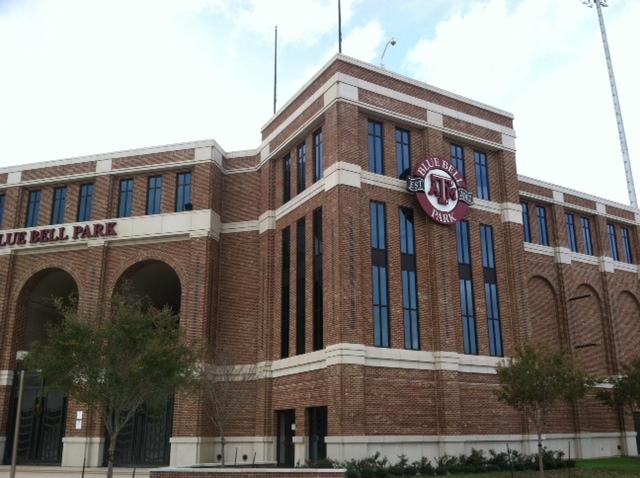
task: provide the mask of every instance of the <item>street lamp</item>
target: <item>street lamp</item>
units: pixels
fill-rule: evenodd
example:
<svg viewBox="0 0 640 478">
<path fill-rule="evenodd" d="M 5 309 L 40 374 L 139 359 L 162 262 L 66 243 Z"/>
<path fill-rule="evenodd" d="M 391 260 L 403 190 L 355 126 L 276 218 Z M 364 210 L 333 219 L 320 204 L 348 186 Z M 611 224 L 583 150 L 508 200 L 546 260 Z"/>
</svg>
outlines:
<svg viewBox="0 0 640 478">
<path fill-rule="evenodd" d="M 389 45 L 394 46 L 396 45 L 396 40 L 392 37 L 386 44 L 382 53 L 380 61 L 380 67 L 383 68 L 384 68 L 384 64 L 383 62 L 385 54 Z"/>
<path fill-rule="evenodd" d="M 622 153 L 625 172 L 629 199 L 631 206 L 637 208 L 638 206 L 631 166 L 624 127 L 615 80 L 605 27 L 602 12 L 602 7 L 608 7 L 607 0 L 584 0 L 581 2 L 590 8 L 595 4 L 598 16 L 600 29 L 607 66 L 612 96 L 619 135 L 620 146 Z"/>
</svg>

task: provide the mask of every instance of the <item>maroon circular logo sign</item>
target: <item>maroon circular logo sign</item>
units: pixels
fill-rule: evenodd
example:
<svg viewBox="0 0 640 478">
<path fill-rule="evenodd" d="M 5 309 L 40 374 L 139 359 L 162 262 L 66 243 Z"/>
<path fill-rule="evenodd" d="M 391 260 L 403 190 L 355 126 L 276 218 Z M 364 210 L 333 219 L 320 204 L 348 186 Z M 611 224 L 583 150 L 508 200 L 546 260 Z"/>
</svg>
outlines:
<svg viewBox="0 0 640 478">
<path fill-rule="evenodd" d="M 473 196 L 466 188 L 466 183 L 462 175 L 449 161 L 434 157 L 430 157 L 418 164 L 414 171 L 414 176 L 407 177 L 407 189 L 415 194 L 422 208 L 431 219 L 441 224 L 447 225 L 454 224 L 466 216 L 470 206 L 473 202 Z"/>
</svg>

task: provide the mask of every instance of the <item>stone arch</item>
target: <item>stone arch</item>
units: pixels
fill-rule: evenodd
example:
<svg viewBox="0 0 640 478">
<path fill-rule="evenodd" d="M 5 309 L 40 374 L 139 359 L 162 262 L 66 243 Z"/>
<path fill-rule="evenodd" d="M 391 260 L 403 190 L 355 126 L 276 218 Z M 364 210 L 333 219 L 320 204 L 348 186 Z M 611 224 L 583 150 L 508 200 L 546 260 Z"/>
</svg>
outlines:
<svg viewBox="0 0 640 478">
<path fill-rule="evenodd" d="M 604 326 L 601 300 L 599 295 L 591 285 L 584 283 L 578 286 L 567 298 L 568 324 L 570 345 L 575 355 L 587 372 L 595 376 L 602 377 L 607 376 L 611 370 L 608 357 L 608 349 L 605 339 Z"/>
<path fill-rule="evenodd" d="M 620 364 L 628 363 L 640 356 L 640 302 L 636 296 L 629 291 L 625 290 L 620 293 L 616 299 L 614 306 L 612 321 L 616 337 L 617 353 L 617 359 Z"/>
<path fill-rule="evenodd" d="M 149 259 L 136 262 L 123 270 L 115 282 L 112 292 L 113 295 L 127 283 L 133 292 L 141 296 L 148 297 L 153 305 L 158 308 L 169 305 L 176 314 L 180 313 L 182 302 L 183 282 L 174 267 L 163 260 L 153 259 Z"/>
<path fill-rule="evenodd" d="M 541 343 L 549 345 L 553 347 L 560 347 L 562 339 L 559 317 L 558 301 L 555 289 L 549 280 L 541 276 L 534 276 L 529 279 L 527 285 L 529 312 L 530 335 L 529 340 L 535 343 Z"/>
</svg>

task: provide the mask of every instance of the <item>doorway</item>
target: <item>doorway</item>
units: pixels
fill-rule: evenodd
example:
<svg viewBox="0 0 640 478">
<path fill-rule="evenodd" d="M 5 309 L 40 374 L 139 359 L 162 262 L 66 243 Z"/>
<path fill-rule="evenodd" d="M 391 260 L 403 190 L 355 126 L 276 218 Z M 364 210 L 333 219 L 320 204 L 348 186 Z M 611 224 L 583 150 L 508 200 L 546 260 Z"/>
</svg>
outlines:
<svg viewBox="0 0 640 478">
<path fill-rule="evenodd" d="M 285 410 L 277 411 L 277 423 L 278 429 L 277 434 L 278 438 L 277 443 L 277 462 L 279 466 L 290 467 L 294 467 L 294 452 L 293 437 L 295 434 L 295 412 L 294 408 L 289 410 Z"/>
</svg>

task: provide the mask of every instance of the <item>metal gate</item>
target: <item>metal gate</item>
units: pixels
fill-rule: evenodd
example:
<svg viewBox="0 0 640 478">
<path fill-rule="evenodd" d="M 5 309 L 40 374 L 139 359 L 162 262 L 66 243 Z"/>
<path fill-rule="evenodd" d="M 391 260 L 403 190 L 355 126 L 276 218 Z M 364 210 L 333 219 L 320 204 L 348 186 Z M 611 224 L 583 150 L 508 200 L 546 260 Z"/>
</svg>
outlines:
<svg viewBox="0 0 640 478">
<path fill-rule="evenodd" d="M 169 465 L 170 456 L 170 438 L 172 430 L 173 414 L 173 406 L 174 402 L 173 397 L 166 401 L 166 405 L 159 407 L 150 408 L 143 406 L 125 426 L 118 436 L 113 465 L 123 467 L 148 467 Z M 107 465 L 109 443 L 108 438 L 105 445 L 104 464 Z"/>
<path fill-rule="evenodd" d="M 35 465 L 60 465 L 62 457 L 62 439 L 64 435 L 67 406 L 67 397 L 62 393 L 55 391 L 47 391 L 42 376 L 38 374 L 25 374 L 18 441 L 17 446 L 17 463 Z M 4 463 L 10 463 L 16 417 L 19 382 L 19 376 L 16 371 L 14 378 L 8 427 L 7 445 L 5 449 Z"/>
</svg>

